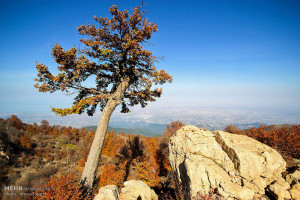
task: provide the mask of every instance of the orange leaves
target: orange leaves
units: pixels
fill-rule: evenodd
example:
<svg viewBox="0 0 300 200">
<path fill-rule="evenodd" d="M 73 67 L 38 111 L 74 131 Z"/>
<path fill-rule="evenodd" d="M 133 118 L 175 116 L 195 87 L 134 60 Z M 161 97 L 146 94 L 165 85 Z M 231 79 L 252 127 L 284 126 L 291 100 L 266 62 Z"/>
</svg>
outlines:
<svg viewBox="0 0 300 200">
<path fill-rule="evenodd" d="M 144 49 L 143 43 L 150 39 L 153 33 L 158 30 L 156 24 L 143 17 L 146 12 L 141 10 L 141 7 L 136 7 L 130 15 L 128 10 L 120 11 L 115 4 L 109 10 L 112 16 L 110 19 L 102 17 L 93 17 L 98 24 L 90 24 L 88 23 L 77 28 L 79 33 L 86 37 L 80 40 L 86 47 L 79 49 L 73 47 L 68 50 L 64 50 L 60 45 L 56 43 L 51 52 L 54 59 L 58 64 L 59 75 L 55 76 L 51 74 L 45 65 L 36 63 L 36 67 L 38 72 L 35 86 L 41 92 L 54 92 L 58 90 L 65 92 L 67 95 L 77 93 L 73 105 L 69 108 L 52 108 L 52 111 L 63 116 L 71 114 L 80 114 L 87 111 L 88 115 L 93 115 L 98 105 L 102 111 L 107 103 L 109 98 L 115 95 L 117 89 L 123 80 L 128 79 L 129 87 L 123 92 L 124 94 L 118 102 L 123 102 L 122 108 L 121 112 L 129 112 L 128 106 L 133 106 L 139 104 L 144 108 L 148 101 L 153 102 L 162 95 L 162 90 L 151 88 L 153 82 L 156 84 L 172 83 L 172 77 L 163 70 L 159 71 L 153 66 L 157 59 L 149 50 Z M 91 77 L 95 78 L 95 87 L 86 87 L 86 80 Z"/>
<path fill-rule="evenodd" d="M 246 135 L 263 143 L 279 151 L 285 155 L 288 155 L 298 159 L 299 157 L 300 159 L 300 125 L 282 125 L 281 127 L 267 126 L 262 125 L 258 128 L 252 128 L 248 130 L 240 130 L 233 126 L 227 126 L 226 131 L 233 133 Z"/>
<path fill-rule="evenodd" d="M 31 143 L 30 135 L 29 137 L 28 133 L 24 134 L 20 139 L 20 143 L 22 147 L 27 149 L 31 148 L 32 144 Z"/>
<path fill-rule="evenodd" d="M 153 79 L 152 81 L 157 84 L 163 84 L 167 82 L 171 83 L 173 79 L 172 80 L 172 76 L 170 76 L 165 70 L 161 70 L 159 71 L 155 69 L 157 68 L 154 68 L 154 71 L 152 73 Z"/>
<path fill-rule="evenodd" d="M 34 127 L 32 126 L 34 125 L 28 124 L 27 127 L 26 132 L 30 134 L 32 134 L 36 133 L 36 131 Z"/>
<path fill-rule="evenodd" d="M 171 123 L 172 124 L 167 125 L 167 129 L 164 132 L 163 137 L 167 138 L 167 142 L 169 142 L 169 138 L 175 134 L 177 130 L 179 130 L 181 127 L 186 126 L 180 121 L 175 121 Z"/>
<path fill-rule="evenodd" d="M 108 131 L 107 134 L 102 151 L 102 155 L 105 155 L 111 157 L 116 155 L 120 149 L 121 147 L 125 142 L 125 140 L 112 132 Z"/>
<path fill-rule="evenodd" d="M 130 135 L 120 135 L 112 134 L 108 132 L 105 144 L 101 154 L 108 156 L 114 159 L 109 159 L 116 162 L 114 163 L 106 164 L 101 174 L 100 181 L 100 187 L 106 185 L 115 184 L 121 186 L 124 181 L 134 179 L 138 180 L 142 180 L 146 183 L 152 187 L 158 186 L 160 181 L 159 174 L 160 167 L 157 161 L 157 138 L 145 137 Z M 122 142 L 123 145 L 121 149 L 118 147 L 118 154 L 114 153 L 114 151 L 119 144 L 119 139 L 124 137 L 128 137 L 127 143 Z M 114 173 L 114 176 L 110 175 Z"/>
<path fill-rule="evenodd" d="M 159 184 L 160 180 L 159 176 L 160 172 L 160 168 L 159 164 L 157 160 L 157 150 L 158 146 L 157 139 L 155 138 L 148 137 L 144 139 L 144 142 L 146 150 L 146 159 L 143 161 L 139 163 L 138 172 L 142 180 L 146 183 L 151 187 L 157 187 Z"/>
<path fill-rule="evenodd" d="M 167 176 L 167 174 L 171 169 L 169 162 L 168 155 L 168 146 L 170 137 L 174 135 L 178 129 L 179 129 L 185 125 L 180 121 L 175 121 L 173 122 L 166 127 L 168 128 L 164 131 L 163 135 L 159 140 L 157 156 L 156 158 L 158 163 L 159 163 L 160 169 L 160 176 Z"/>
<path fill-rule="evenodd" d="M 247 135 L 276 149 L 295 158 L 300 158 L 300 125 L 293 125 L 275 129 L 269 131 L 266 127 L 262 125 L 258 128 L 254 128 L 250 129 L 250 133 Z"/>
<path fill-rule="evenodd" d="M 12 122 L 12 126 L 18 129 L 19 130 L 23 129 L 23 122 L 15 115 L 11 115 L 10 119 L 9 117 L 8 120 Z"/>
<path fill-rule="evenodd" d="M 55 58 L 55 62 L 56 62 L 62 66 L 60 71 L 67 71 L 68 68 L 72 67 L 72 64 L 75 62 L 76 56 L 77 51 L 75 47 L 73 47 L 67 51 L 64 51 L 64 50 L 60 45 L 56 43 L 51 53 L 52 53 L 53 58 Z"/>
<path fill-rule="evenodd" d="M 80 159 L 77 163 L 77 167 L 76 167 L 79 172 L 82 173 L 84 169 L 87 158 L 88 157 Z"/>
<path fill-rule="evenodd" d="M 91 145 L 91 144 L 93 140 L 95 135 L 95 132 L 92 128 L 91 131 L 87 133 L 84 137 L 84 139 L 86 143 Z"/>
<path fill-rule="evenodd" d="M 108 185 L 114 185 L 121 186 L 123 183 L 125 175 L 125 170 L 120 170 L 124 168 L 124 165 L 120 165 L 118 169 L 114 164 L 106 164 L 102 173 L 101 174 L 99 185 L 99 187 L 102 187 Z"/>
<path fill-rule="evenodd" d="M 84 198 L 80 189 L 80 185 L 78 183 L 74 178 L 74 173 L 69 173 L 71 174 L 56 176 L 56 175 L 51 177 L 44 185 L 40 185 L 34 197 L 34 199 L 41 200 L 64 200 L 69 199 L 67 200 L 87 199 L 91 199 L 86 197 Z"/>
<path fill-rule="evenodd" d="M 172 76 L 171 76 L 164 70 L 160 70 L 159 77 L 160 79 L 163 83 L 167 81 L 170 83 L 172 82 Z"/>
</svg>

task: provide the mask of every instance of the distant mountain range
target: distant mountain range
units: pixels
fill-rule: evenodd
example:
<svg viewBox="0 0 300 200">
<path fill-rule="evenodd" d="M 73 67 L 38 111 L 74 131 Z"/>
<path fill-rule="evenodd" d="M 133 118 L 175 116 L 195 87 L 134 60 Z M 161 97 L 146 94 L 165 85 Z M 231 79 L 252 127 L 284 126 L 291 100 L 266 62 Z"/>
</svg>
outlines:
<svg viewBox="0 0 300 200">
<path fill-rule="evenodd" d="M 149 137 L 158 136 L 162 135 L 165 130 L 166 130 L 167 126 L 167 124 L 162 124 L 148 123 L 150 124 L 144 123 L 144 125 L 143 125 L 139 123 L 126 123 L 128 124 L 123 124 L 123 127 L 120 126 L 120 124 L 112 124 L 114 125 L 118 125 L 114 127 L 111 125 L 109 125 L 108 130 L 115 130 L 113 131 L 117 134 L 119 134 L 123 131 L 126 134 L 131 134 L 138 135 L 138 134 Z M 84 127 L 89 131 L 92 129 L 94 129 L 96 131 L 97 126 L 86 126 L 88 127 Z"/>
</svg>

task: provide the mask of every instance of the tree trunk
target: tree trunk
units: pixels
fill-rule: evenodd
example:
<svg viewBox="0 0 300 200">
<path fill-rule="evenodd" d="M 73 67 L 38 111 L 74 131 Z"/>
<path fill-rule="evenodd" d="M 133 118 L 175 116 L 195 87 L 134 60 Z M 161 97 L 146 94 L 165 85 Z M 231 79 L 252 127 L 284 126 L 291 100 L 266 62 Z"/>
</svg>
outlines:
<svg viewBox="0 0 300 200">
<path fill-rule="evenodd" d="M 127 81 L 122 81 L 113 95 L 108 101 L 101 114 L 95 134 L 86 163 L 81 178 L 81 183 L 86 191 L 88 193 L 92 194 L 94 181 L 95 179 L 100 159 L 102 149 L 107 131 L 109 121 L 112 114 L 116 107 L 121 103 L 122 103 L 122 99 L 126 90 L 129 86 L 129 80 L 125 80 Z"/>
</svg>

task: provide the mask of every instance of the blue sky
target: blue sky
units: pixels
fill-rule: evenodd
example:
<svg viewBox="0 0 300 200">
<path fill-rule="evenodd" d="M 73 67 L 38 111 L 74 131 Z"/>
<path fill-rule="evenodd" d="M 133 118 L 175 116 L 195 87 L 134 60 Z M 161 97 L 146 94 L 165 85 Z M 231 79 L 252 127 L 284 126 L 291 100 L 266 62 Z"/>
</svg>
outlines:
<svg viewBox="0 0 300 200">
<path fill-rule="evenodd" d="M 158 24 L 158 32 L 154 33 L 150 42 L 154 44 L 148 48 L 157 56 L 165 56 L 164 60 L 157 64 L 157 68 L 167 70 L 174 78 L 173 84 L 164 85 L 164 95 L 154 103 L 157 107 L 183 107 L 188 110 L 198 105 L 210 107 L 238 107 L 300 110 L 300 1 L 228 0 L 224 1 L 210 0 L 197 1 L 161 0 L 144 0 L 144 9 L 148 10 L 146 17 Z M 130 9 L 142 3 L 138 0 L 125 1 L 101 0 L 23 0 L 5 1 L 1 0 L 0 9 L 1 30 L 0 57 L 0 113 L 50 113 L 50 105 L 54 107 L 64 107 L 72 105 L 72 98 L 65 96 L 60 93 L 51 94 L 38 92 L 33 86 L 36 75 L 35 62 L 44 63 L 55 73 L 56 65 L 50 54 L 52 46 L 57 42 L 66 49 L 77 46 L 81 37 L 77 32 L 76 27 L 88 23 L 94 23 L 93 16 L 110 16 L 108 9 L 113 4 L 117 4 L 120 10 Z"/>
</svg>

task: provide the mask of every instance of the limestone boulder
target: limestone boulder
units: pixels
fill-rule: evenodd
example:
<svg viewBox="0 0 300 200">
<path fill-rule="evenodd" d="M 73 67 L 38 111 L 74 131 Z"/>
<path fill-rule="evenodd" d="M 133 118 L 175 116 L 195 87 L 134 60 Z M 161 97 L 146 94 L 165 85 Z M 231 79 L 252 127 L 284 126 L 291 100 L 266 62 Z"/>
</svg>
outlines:
<svg viewBox="0 0 300 200">
<path fill-rule="evenodd" d="M 158 200 L 158 197 L 154 191 L 148 185 L 143 182 L 139 180 L 132 180 L 124 182 L 124 186 L 121 190 L 121 193 L 119 199 L 120 200 Z"/>
<path fill-rule="evenodd" d="M 169 160 L 172 168 L 178 178 L 189 191 L 192 197 L 196 196 L 198 192 L 203 194 L 207 194 L 212 190 L 217 191 L 226 198 L 247 199 L 253 199 L 264 194 L 267 187 L 276 180 L 280 180 L 284 181 L 281 174 L 286 168 L 286 164 L 284 160 L 278 152 L 268 146 L 261 143 L 247 136 L 232 134 L 221 131 L 216 131 L 212 132 L 189 125 L 178 130 L 174 136 L 170 138 L 169 149 Z"/>
<path fill-rule="evenodd" d="M 100 188 L 98 193 L 95 197 L 94 200 L 118 200 L 119 198 L 119 191 L 117 186 L 115 185 L 108 185 Z"/>
</svg>

